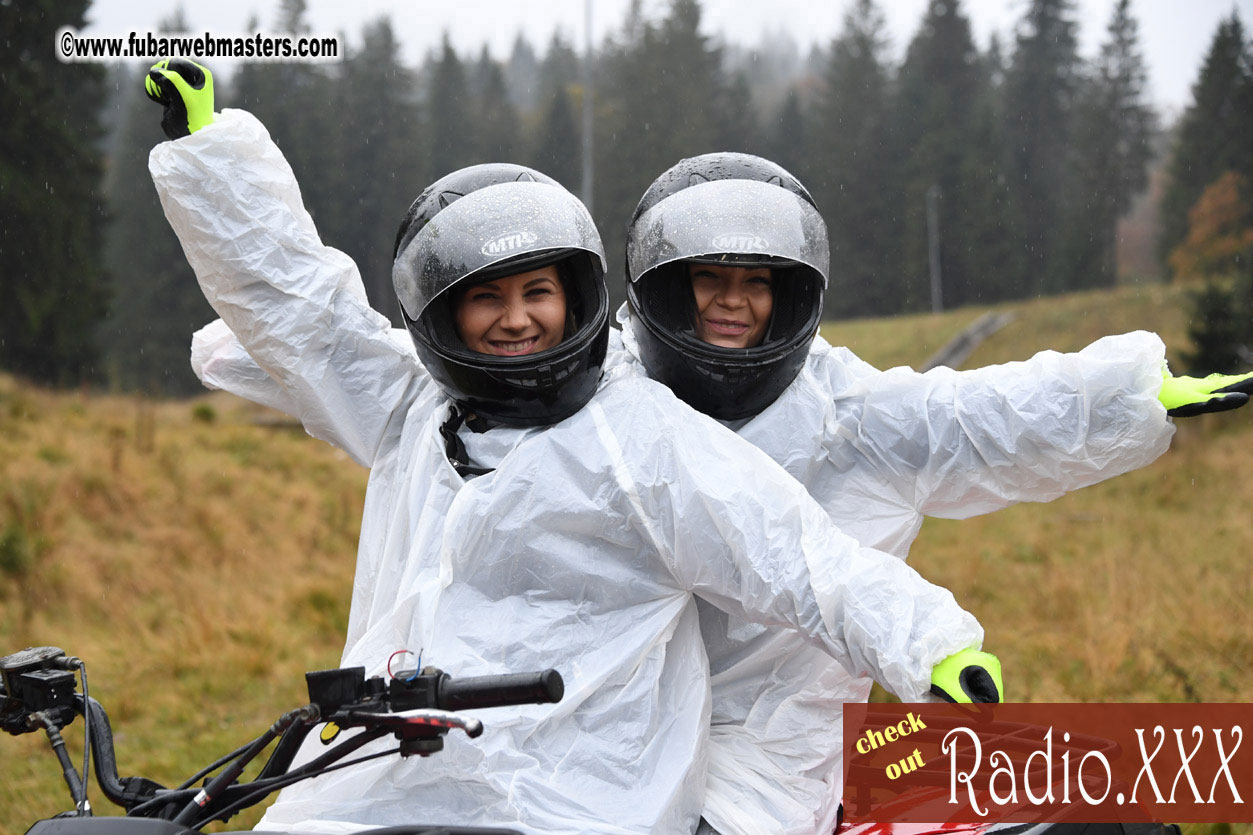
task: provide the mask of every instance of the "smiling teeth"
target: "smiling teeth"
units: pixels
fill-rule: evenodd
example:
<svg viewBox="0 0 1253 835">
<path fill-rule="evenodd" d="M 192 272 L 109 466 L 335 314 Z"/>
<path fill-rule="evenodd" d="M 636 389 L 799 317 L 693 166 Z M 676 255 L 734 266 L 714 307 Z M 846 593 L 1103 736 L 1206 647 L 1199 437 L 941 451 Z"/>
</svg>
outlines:
<svg viewBox="0 0 1253 835">
<path fill-rule="evenodd" d="M 522 350 L 538 341 L 535 337 L 521 341 L 511 342 L 498 341 L 494 343 L 496 347 L 504 351 L 515 352 Z"/>
</svg>

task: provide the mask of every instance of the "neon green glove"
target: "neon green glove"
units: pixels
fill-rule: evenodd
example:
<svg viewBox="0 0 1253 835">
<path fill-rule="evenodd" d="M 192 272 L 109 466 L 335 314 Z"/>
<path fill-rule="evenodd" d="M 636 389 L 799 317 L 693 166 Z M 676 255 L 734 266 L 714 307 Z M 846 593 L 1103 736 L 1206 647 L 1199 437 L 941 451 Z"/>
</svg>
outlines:
<svg viewBox="0 0 1253 835">
<path fill-rule="evenodd" d="M 1159 399 L 1166 408 L 1169 417 L 1189 417 L 1205 413 L 1226 411 L 1240 407 L 1247 403 L 1253 390 L 1253 373 L 1241 375 L 1212 374 L 1204 378 L 1184 377 L 1172 377 L 1168 370 L 1163 369 L 1164 379 Z"/>
<path fill-rule="evenodd" d="M 971 648 L 959 652 L 946 658 L 933 668 L 931 680 L 931 694 L 951 703 L 999 703 L 1003 701 L 1003 685 L 1000 661 L 994 655 Z"/>
<path fill-rule="evenodd" d="M 148 97 L 165 107 L 161 124 L 167 138 L 176 139 L 187 136 L 214 121 L 213 74 L 205 67 L 183 58 L 161 60 L 151 68 L 145 80 L 145 89 Z"/>
</svg>

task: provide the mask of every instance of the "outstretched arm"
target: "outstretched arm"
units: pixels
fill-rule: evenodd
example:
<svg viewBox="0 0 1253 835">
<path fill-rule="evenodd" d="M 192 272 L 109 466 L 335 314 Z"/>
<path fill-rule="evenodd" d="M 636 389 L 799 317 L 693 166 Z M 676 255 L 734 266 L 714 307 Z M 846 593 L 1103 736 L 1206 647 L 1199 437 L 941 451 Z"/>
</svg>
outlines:
<svg viewBox="0 0 1253 835">
<path fill-rule="evenodd" d="M 1174 430 L 1159 399 L 1165 347 L 1155 334 L 1138 332 L 1105 338 L 1076 353 L 1041 352 L 1029 360 L 959 372 L 943 367 L 921 374 L 904 367 L 863 378 L 835 392 L 837 416 L 852 428 L 839 436 L 841 443 L 852 443 L 905 499 L 928 515 L 963 519 L 1023 501 L 1049 501 L 1069 491 L 1148 465 L 1167 449 Z"/>
<path fill-rule="evenodd" d="M 395 411 L 414 397 L 413 389 L 425 380 L 412 354 L 400 349 L 390 337 L 390 322 L 369 306 L 357 268 L 346 255 L 323 244 L 303 204 L 292 170 L 261 124 L 246 112 L 229 110 L 182 138 L 156 146 L 148 163 L 164 209 L 207 298 L 250 357 L 275 382 L 310 433 L 341 447 L 366 467 L 372 463 L 381 435 Z M 177 91 L 165 68 L 162 78 Z"/>
</svg>

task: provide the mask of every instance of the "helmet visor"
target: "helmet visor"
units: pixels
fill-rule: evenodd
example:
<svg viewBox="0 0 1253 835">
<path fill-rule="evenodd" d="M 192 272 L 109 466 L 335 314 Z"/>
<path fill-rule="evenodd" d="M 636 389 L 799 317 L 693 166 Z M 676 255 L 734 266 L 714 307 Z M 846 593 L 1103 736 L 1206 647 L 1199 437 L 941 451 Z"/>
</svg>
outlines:
<svg viewBox="0 0 1253 835">
<path fill-rule="evenodd" d="M 745 263 L 764 255 L 775 261 L 807 265 L 819 274 L 825 288 L 829 266 L 829 247 L 825 222 L 813 206 L 790 191 L 770 183 L 745 180 L 716 180 L 683 189 L 656 204 L 637 219 L 627 254 L 629 276 L 633 282 L 655 268 L 680 260 L 715 258 L 730 264 L 738 263 L 735 255 L 745 255 Z"/>
<path fill-rule="evenodd" d="M 581 202 L 560 186 L 530 182 L 513 182 L 494 185 L 471 192 L 439 211 L 397 255 L 393 265 L 393 285 L 408 318 L 418 320 L 433 300 L 454 285 L 501 262 L 524 260 L 528 253 L 575 249 L 587 251 L 600 261 L 602 273 L 605 265 L 603 246 L 591 217 Z"/>
</svg>

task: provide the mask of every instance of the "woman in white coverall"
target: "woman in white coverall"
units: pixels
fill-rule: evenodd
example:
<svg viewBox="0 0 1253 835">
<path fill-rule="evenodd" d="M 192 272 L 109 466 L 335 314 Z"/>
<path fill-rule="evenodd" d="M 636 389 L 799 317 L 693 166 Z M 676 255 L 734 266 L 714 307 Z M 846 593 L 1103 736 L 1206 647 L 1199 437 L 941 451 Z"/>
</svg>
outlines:
<svg viewBox="0 0 1253 835">
<path fill-rule="evenodd" d="M 1148 464 L 1166 449 L 1173 430 L 1160 399 L 1167 399 L 1173 414 L 1240 404 L 1246 394 L 1212 395 L 1202 381 L 1162 377 L 1164 349 L 1156 335 L 1141 333 L 1103 339 L 1078 354 L 1042 353 L 1028 362 L 958 373 L 944 368 L 920 375 L 904 367 L 882 372 L 816 336 L 828 268 L 827 231 L 804 187 L 778 165 L 744 154 L 715 154 L 683 161 L 660 177 L 642 199 L 632 222 L 628 290 L 636 310 L 618 312 L 624 331 L 611 333 L 610 361 L 660 379 L 696 408 L 719 418 L 772 457 L 803 484 L 839 526 L 865 542 L 904 559 L 926 515 L 963 519 L 1023 501 L 1042 501 Z M 698 602 L 713 672 L 713 723 L 705 817 L 726 835 L 829 833 L 839 804 L 841 744 L 840 703 L 866 699 L 871 681 L 849 675 L 818 650 L 784 630 L 757 627 Z M 294 414 L 295 406 L 262 371 L 220 320 L 195 335 L 192 364 L 205 383 Z M 699 334 L 693 282 L 709 283 L 732 270 L 742 300 L 713 308 L 715 323 Z M 764 328 L 751 309 L 763 283 L 769 288 Z"/>
<path fill-rule="evenodd" d="M 1250 377 L 1163 378 L 1164 347 L 1157 335 L 1141 332 L 1102 339 L 1077 354 L 1042 353 L 1027 361 L 960 372 L 941 367 L 922 375 L 904 367 L 882 372 L 817 335 L 828 268 L 827 230 L 804 186 L 780 166 L 750 154 L 720 153 L 685 159 L 660 176 L 644 194 L 631 220 L 627 243 L 628 303 L 619 313 L 621 345 L 611 344 L 610 363 L 623 362 L 668 385 L 682 400 L 723 422 L 770 456 L 803 484 L 840 528 L 863 543 L 905 559 L 925 516 L 963 519 L 1023 501 L 1043 501 L 1149 464 L 1167 449 L 1173 430 L 1162 401 L 1177 415 L 1237 406 L 1246 401 Z M 711 664 L 713 699 L 709 779 L 704 816 L 723 835 L 829 833 L 838 807 L 842 725 L 831 718 L 843 701 L 866 701 L 872 681 L 850 674 L 798 637 L 697 603 Z"/>
<path fill-rule="evenodd" d="M 163 124 L 175 140 L 155 147 L 148 163 L 166 213 L 211 305 L 313 434 L 338 445 L 370 470 L 344 663 L 381 673 L 391 652 L 408 647 L 461 676 L 555 667 L 567 680 L 562 703 L 498 710 L 481 740 L 449 739 L 445 752 L 427 760 L 378 759 L 284 790 L 260 826 L 338 831 L 421 821 L 514 827 L 528 833 L 680 833 L 694 830 L 703 802 L 709 718 L 708 664 L 698 625 L 695 594 L 744 619 L 802 632 L 856 674 L 871 675 L 905 700 L 925 699 L 937 675 L 951 682 L 983 633 L 969 614 L 899 561 L 843 536 L 794 480 L 766 456 L 639 374 L 601 374 L 609 320 L 600 238 L 578 200 L 542 174 L 513 165 L 478 166 L 443 177 L 416 200 L 397 236 L 393 279 L 419 359 L 391 338 L 387 320 L 369 307 L 353 262 L 320 242 L 288 165 L 257 119 L 239 110 L 212 115 L 210 76 L 188 61 L 155 66 L 148 93 L 167 106 Z M 550 267 L 556 270 L 570 318 L 557 345 L 531 351 L 528 317 L 490 353 L 475 352 L 462 313 L 479 291 L 507 293 L 513 279 Z"/>
</svg>

